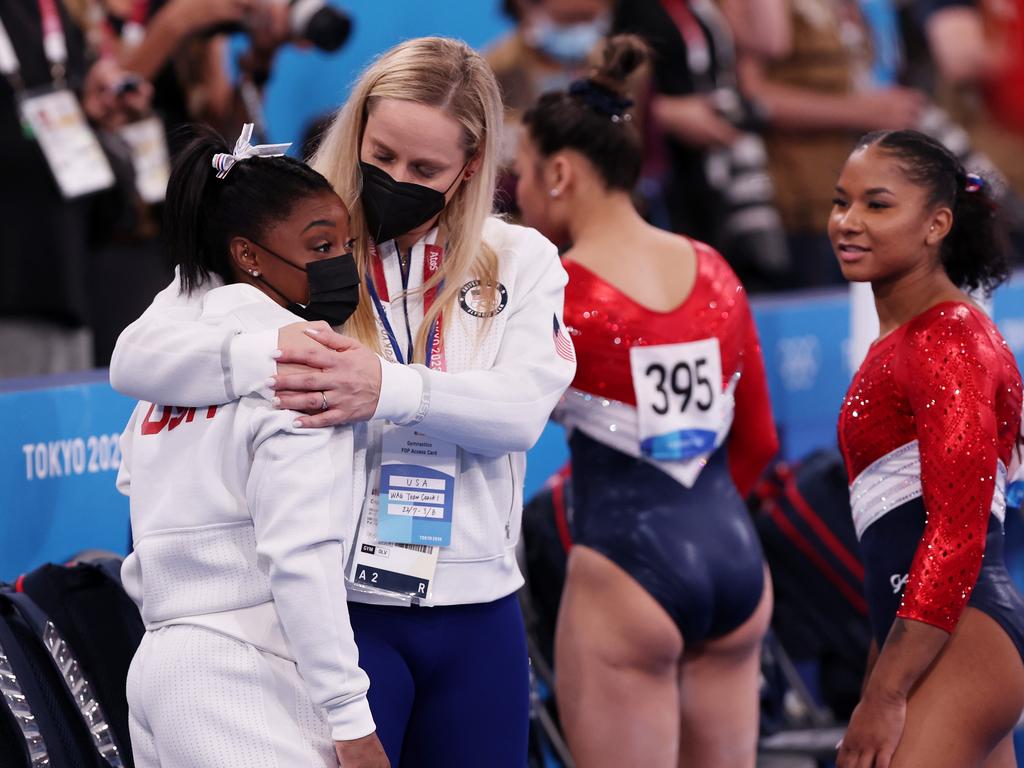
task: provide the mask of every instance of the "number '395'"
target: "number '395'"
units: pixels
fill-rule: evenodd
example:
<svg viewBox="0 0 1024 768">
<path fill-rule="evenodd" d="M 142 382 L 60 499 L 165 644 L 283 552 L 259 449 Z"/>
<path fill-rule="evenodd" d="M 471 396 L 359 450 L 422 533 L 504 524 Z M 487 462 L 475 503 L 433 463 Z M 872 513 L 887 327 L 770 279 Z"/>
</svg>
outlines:
<svg viewBox="0 0 1024 768">
<path fill-rule="evenodd" d="M 694 360 L 692 365 L 686 361 L 675 364 L 670 371 L 661 363 L 651 363 L 644 372 L 648 378 L 656 379 L 654 387 L 661 396 L 661 402 L 651 402 L 651 409 L 658 415 L 667 415 L 672 405 L 670 391 L 679 399 L 679 413 L 685 412 L 692 402 L 700 411 L 705 412 L 712 407 L 714 400 L 714 390 L 703 369 L 707 364 L 707 359 L 702 357 Z"/>
</svg>

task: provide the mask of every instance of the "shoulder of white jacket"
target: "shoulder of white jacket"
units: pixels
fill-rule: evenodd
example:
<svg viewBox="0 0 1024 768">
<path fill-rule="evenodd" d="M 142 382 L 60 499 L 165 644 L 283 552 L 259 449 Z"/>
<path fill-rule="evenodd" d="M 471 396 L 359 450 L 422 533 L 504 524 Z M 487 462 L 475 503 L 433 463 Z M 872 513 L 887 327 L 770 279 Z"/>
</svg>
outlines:
<svg viewBox="0 0 1024 768">
<path fill-rule="evenodd" d="M 493 215 L 485 222 L 483 234 L 484 241 L 501 256 L 512 257 L 524 262 L 545 263 L 558 258 L 557 248 L 545 237 L 535 229 L 511 223 Z"/>
<path fill-rule="evenodd" d="M 202 296 L 202 308 L 200 319 L 206 321 L 214 321 L 229 315 L 236 319 L 242 330 L 248 332 L 276 329 L 288 324 L 302 321 L 302 319 L 279 305 L 256 287 L 243 283 L 236 283 L 211 289 Z"/>
</svg>

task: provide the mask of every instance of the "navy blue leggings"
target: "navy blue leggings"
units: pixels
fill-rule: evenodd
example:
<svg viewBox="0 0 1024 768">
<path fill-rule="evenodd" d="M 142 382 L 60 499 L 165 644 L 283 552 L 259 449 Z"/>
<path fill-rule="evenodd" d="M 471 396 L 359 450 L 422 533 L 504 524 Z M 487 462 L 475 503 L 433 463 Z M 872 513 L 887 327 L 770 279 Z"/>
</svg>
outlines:
<svg viewBox="0 0 1024 768">
<path fill-rule="evenodd" d="M 526 765 L 529 712 L 529 671 L 523 619 L 514 594 L 491 603 L 436 607 L 394 607 L 348 602 L 360 663 L 370 678 L 369 702 L 379 736 L 393 768 L 481 768 L 522 768 Z"/>
</svg>

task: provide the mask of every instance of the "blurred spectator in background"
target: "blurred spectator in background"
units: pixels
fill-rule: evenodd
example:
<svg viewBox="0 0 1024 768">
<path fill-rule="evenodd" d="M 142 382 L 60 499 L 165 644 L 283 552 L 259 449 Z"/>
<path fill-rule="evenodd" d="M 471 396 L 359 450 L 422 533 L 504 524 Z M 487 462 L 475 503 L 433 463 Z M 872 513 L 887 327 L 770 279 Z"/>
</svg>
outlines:
<svg viewBox="0 0 1024 768">
<path fill-rule="evenodd" d="M 257 123 L 257 129 L 264 130 L 262 116 L 258 114 L 258 94 L 270 76 L 272 62 L 278 47 L 290 38 L 287 3 L 274 0 L 99 0 L 105 13 L 100 22 L 113 42 L 124 67 L 153 81 L 155 87 L 154 106 L 163 118 L 174 149 L 187 139 L 177 131 L 184 124 L 200 122 L 208 123 L 226 135 L 237 135 L 242 123 L 251 120 Z M 238 59 L 239 83 L 233 82 L 228 70 L 228 32 L 243 30 L 247 33 L 249 47 Z M 244 90 L 249 84 L 256 89 L 256 102 Z"/>
<path fill-rule="evenodd" d="M 916 0 L 916 6 L 937 71 L 937 98 L 968 131 L 973 141 L 990 156 L 1018 193 L 1024 193 L 1024 0 Z"/>
<path fill-rule="evenodd" d="M 832 203 L 833 184 L 856 137 L 874 129 L 914 127 L 944 143 L 967 168 L 994 180 L 1000 203 L 1006 207 L 1012 222 L 1017 203 L 1001 173 L 1020 160 L 1002 152 L 994 163 L 989 154 L 996 155 L 997 143 L 979 135 L 969 136 L 959 121 L 973 119 L 970 110 L 957 110 L 952 116 L 922 91 L 900 85 L 905 64 L 898 8 L 894 0 L 764 0 L 785 8 L 788 20 L 787 45 L 773 56 L 749 52 L 741 57 L 740 72 L 744 89 L 758 98 L 771 125 L 767 136 L 770 165 L 794 263 L 792 287 L 839 283 L 841 278 L 824 230 Z M 931 6 L 948 4 L 954 0 L 916 0 Z"/>
<path fill-rule="evenodd" d="M 660 197 L 666 220 L 658 221 L 653 203 L 650 220 L 718 247 L 749 290 L 784 287 L 789 260 L 766 163 L 764 143 L 757 134 L 761 127 L 758 107 L 739 92 L 736 68 L 736 47 L 763 55 L 776 55 L 786 46 L 786 16 L 776 0 L 635 0 L 618 4 L 613 25 L 616 32 L 631 32 L 643 37 L 653 50 L 653 92 L 649 108 L 650 120 L 661 139 L 649 136 L 647 177 L 657 175 L 655 156 L 662 141 L 666 150 L 658 191 L 646 190 L 648 197 Z"/>
<path fill-rule="evenodd" d="M 501 151 L 501 164 L 505 170 L 499 175 L 496 208 L 504 212 L 515 213 L 515 177 L 511 169 L 515 157 L 523 111 L 535 104 L 542 93 L 565 88 L 585 71 L 588 57 L 611 30 L 613 0 L 502 0 L 503 12 L 516 23 L 514 30 L 489 47 L 485 55 L 501 88 L 506 114 Z"/>
<path fill-rule="evenodd" d="M 785 44 L 767 56 L 749 52 L 741 56 L 740 72 L 744 89 L 759 98 L 771 127 L 767 135 L 769 163 L 794 263 L 792 287 L 838 284 L 843 281 L 824 230 L 832 205 L 834 183 L 856 139 L 861 133 L 885 127 L 897 128 L 917 125 L 928 101 L 923 93 L 891 83 L 875 85 L 872 81 L 873 53 L 870 33 L 856 0 L 763 0 L 786 10 Z"/>
<path fill-rule="evenodd" d="M 266 82 L 277 47 L 288 38 L 288 4 L 269 0 L 65 0 L 86 31 L 93 50 L 154 82 L 154 114 L 118 131 L 125 152 L 131 157 L 136 173 L 137 226 L 96 247 L 88 280 L 95 365 L 108 365 L 119 332 L 142 313 L 157 292 L 173 277 L 160 236 L 163 203 L 171 154 L 187 140 L 189 123 L 210 123 L 227 135 L 235 135 L 252 114 L 262 127 L 260 91 Z M 240 79 L 234 83 L 228 71 L 228 32 L 245 29 L 250 46 L 238 60 Z"/>
<path fill-rule="evenodd" d="M 152 92 L 148 84 L 130 76 L 109 58 L 90 64 L 83 34 L 60 0 L 0 4 L 0 168 L 0 332 L 0 377 L 38 375 L 78 370 L 92 366 L 92 356 L 87 285 L 93 248 L 116 229 L 132 228 L 133 167 L 118 145 L 114 131 L 145 113 Z"/>
<path fill-rule="evenodd" d="M 611 30 L 613 0 L 503 0 L 503 11 L 517 23 L 515 29 L 492 46 L 487 53 L 487 58 L 501 86 L 506 108 L 516 111 L 520 117 L 523 110 L 533 105 L 542 93 L 564 88 L 583 71 L 589 55 Z"/>
</svg>

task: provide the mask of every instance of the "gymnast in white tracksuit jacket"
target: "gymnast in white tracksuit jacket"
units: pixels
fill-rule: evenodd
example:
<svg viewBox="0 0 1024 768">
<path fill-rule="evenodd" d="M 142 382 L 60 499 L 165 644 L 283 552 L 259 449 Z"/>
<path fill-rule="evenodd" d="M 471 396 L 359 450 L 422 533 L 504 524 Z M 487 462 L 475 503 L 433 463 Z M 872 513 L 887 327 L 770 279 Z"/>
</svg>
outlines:
<svg viewBox="0 0 1024 768">
<path fill-rule="evenodd" d="M 277 376 L 279 405 L 310 412 L 301 423 L 353 424 L 355 479 L 365 494 L 358 518 L 345 521 L 349 611 L 362 667 L 371 677 L 368 698 L 377 730 L 392 765 L 456 768 L 522 768 L 526 761 L 529 701 L 527 656 L 522 621 L 514 593 L 523 583 L 515 558 L 521 519 L 525 451 L 533 445 L 576 370 L 572 346 L 561 320 L 566 275 L 554 246 L 535 231 L 491 218 L 502 112 L 498 87 L 486 62 L 466 45 L 438 37 L 404 43 L 371 64 L 325 137 L 316 163 L 349 205 L 355 255 L 363 285 L 360 304 L 344 331 L 360 341 L 345 340 L 322 325 L 319 336 L 340 352 L 321 347 L 294 326 L 258 331 L 203 324 L 200 295 L 184 295 L 173 285 L 120 337 L 111 365 L 111 381 L 118 390 L 149 401 L 172 398 L 180 405 L 223 403 L 256 393 L 272 399 L 267 379 Z M 417 517 L 433 503 L 437 518 L 444 497 L 450 537 L 438 550 L 427 542 L 377 535 L 383 497 L 391 510 L 396 498 L 410 498 L 391 475 L 386 492 L 379 497 L 395 434 L 402 436 L 399 449 L 429 454 L 399 480 L 449 467 L 455 485 L 451 497 L 436 484 L 414 493 L 426 506 L 411 505 L 416 524 L 439 522 Z M 280 346 L 285 356 L 317 370 L 296 375 L 277 367 L 271 353 Z M 295 468 L 301 482 L 321 482 L 321 468 Z M 319 349 L 304 356 L 295 338 Z"/>
<path fill-rule="evenodd" d="M 177 407 L 173 383 L 166 397 L 138 404 L 122 437 L 123 460 L 117 486 L 130 497 L 134 549 L 122 567 L 123 584 L 140 608 L 147 632 L 130 668 L 127 688 L 135 765 L 139 768 L 282 768 L 339 765 L 378 768 L 386 765 L 366 697 L 368 677 L 361 669 L 347 611 L 343 573 L 346 532 L 364 491 L 354 480 L 352 429 L 305 430 L 294 427 L 295 413 L 276 409 L 258 394 L 211 406 Z M 308 316 L 344 320 L 358 279 L 351 254 L 344 254 L 349 214 L 324 177 L 299 162 L 283 157 L 255 157 L 243 138 L 232 155 L 218 138 L 202 133 L 177 159 L 168 189 L 168 236 L 184 289 L 193 288 L 199 324 L 253 334 L 300 320 L 284 303 Z M 321 301 L 331 291 L 333 303 Z"/>
</svg>

